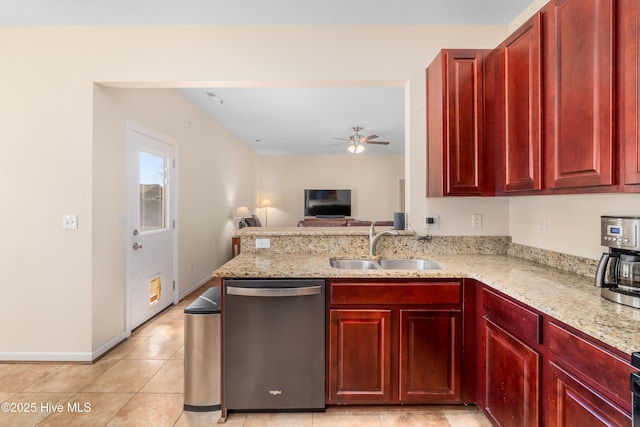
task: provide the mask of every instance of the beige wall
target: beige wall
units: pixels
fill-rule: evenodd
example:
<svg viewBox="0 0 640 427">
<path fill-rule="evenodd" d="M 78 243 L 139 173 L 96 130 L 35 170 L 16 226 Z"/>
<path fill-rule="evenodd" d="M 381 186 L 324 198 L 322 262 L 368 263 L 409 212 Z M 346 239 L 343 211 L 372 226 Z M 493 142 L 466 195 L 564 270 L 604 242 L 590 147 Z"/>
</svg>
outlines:
<svg viewBox="0 0 640 427">
<path fill-rule="evenodd" d="M 268 210 L 268 226 L 295 226 L 299 220 L 303 218 L 303 189 L 308 188 L 352 189 L 352 216 L 357 219 L 378 220 L 393 220 L 393 212 L 398 211 L 400 180 L 404 178 L 404 156 L 337 156 L 261 156 L 259 166 L 259 199 L 268 198 L 275 205 Z M 258 209 L 257 212 L 264 224 L 264 209 Z"/>
</svg>

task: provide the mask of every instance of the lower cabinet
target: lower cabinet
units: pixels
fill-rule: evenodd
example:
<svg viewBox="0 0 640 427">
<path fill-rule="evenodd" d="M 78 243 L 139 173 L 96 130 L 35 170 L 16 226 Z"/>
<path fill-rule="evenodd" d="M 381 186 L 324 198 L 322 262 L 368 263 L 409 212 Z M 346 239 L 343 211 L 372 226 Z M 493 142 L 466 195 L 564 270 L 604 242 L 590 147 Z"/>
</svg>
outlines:
<svg viewBox="0 0 640 427">
<path fill-rule="evenodd" d="M 479 318 L 477 325 L 478 347 L 478 374 L 476 402 L 496 426 L 546 426 L 553 427 L 594 426 L 631 426 L 631 394 L 629 388 L 630 373 L 637 370 L 623 354 L 584 334 L 558 321 L 483 285 L 479 285 L 476 293 Z"/>
<path fill-rule="evenodd" d="M 404 402 L 451 402 L 460 400 L 461 344 L 462 316 L 461 311 L 400 310 L 400 365 L 399 372 L 400 400 Z"/>
<path fill-rule="evenodd" d="M 486 383 L 484 396 L 486 413 L 500 426 L 539 426 L 540 406 L 540 387 L 539 383 L 541 355 L 506 331 L 485 318 L 485 373 Z"/>
<path fill-rule="evenodd" d="M 391 373 L 391 310 L 332 310 L 330 312 L 330 327 L 329 358 L 330 368 L 329 384 L 330 402 L 365 402 L 369 403 L 388 402 L 392 400 Z"/>
<path fill-rule="evenodd" d="M 629 415 L 581 381 L 570 374 L 554 362 L 550 362 L 548 368 L 550 377 L 549 394 L 549 417 L 547 425 L 551 427 L 596 426 L 631 426 L 631 420 Z"/>
<path fill-rule="evenodd" d="M 539 315 L 507 298 L 483 287 L 479 293 L 482 318 L 479 333 L 482 341 L 479 361 L 480 381 L 482 388 L 478 404 L 497 425 L 519 427 L 540 425 L 541 409 L 541 355 L 539 346 L 541 319 Z"/>
<path fill-rule="evenodd" d="M 601 426 L 631 426 L 631 407 L 630 374 L 637 370 L 626 360 L 606 349 L 593 340 L 554 321 L 545 322 L 547 332 L 548 362 L 545 366 L 548 386 L 547 393 L 549 405 L 548 426 L 572 426 L 576 425 Z"/>
<path fill-rule="evenodd" d="M 460 403 L 461 394 L 462 334 L 462 287 L 460 282 L 397 282 L 379 281 L 355 282 L 333 281 L 329 286 L 328 389 L 327 402 L 331 404 L 350 403 L 372 404 L 415 403 Z"/>
<path fill-rule="evenodd" d="M 393 404 L 476 403 L 496 426 L 516 427 L 631 426 L 631 393 L 629 389 L 630 374 L 638 370 L 630 364 L 629 356 L 496 290 L 474 280 L 442 279 L 401 280 L 332 279 L 328 281 L 327 404 Z"/>
</svg>

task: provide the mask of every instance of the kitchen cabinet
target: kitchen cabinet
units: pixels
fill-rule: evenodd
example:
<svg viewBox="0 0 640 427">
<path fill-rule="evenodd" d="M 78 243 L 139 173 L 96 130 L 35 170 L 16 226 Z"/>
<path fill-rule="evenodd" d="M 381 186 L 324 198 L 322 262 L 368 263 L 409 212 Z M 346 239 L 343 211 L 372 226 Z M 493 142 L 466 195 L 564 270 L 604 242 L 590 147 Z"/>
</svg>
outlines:
<svg viewBox="0 0 640 427">
<path fill-rule="evenodd" d="M 497 161 L 496 174 L 496 193 L 501 194 L 509 194 L 538 191 L 543 188 L 542 129 L 542 84 L 541 13 L 537 13 L 510 36 L 485 58 L 485 144 L 500 147 L 496 154 Z"/>
<path fill-rule="evenodd" d="M 550 321 L 547 326 L 549 355 L 546 370 L 548 388 L 547 393 L 549 405 L 548 416 L 548 426 L 592 425 L 631 426 L 631 401 L 629 387 L 630 374 L 637 370 L 621 357 L 590 339 L 571 329 L 554 321 Z"/>
<path fill-rule="evenodd" d="M 619 0 L 618 5 L 617 24 L 619 28 L 619 41 L 618 46 L 621 58 L 620 65 L 618 93 L 619 101 L 617 105 L 620 112 L 617 123 L 620 133 L 620 162 L 622 173 L 621 181 L 624 185 L 624 190 L 633 192 L 640 191 L 640 84 L 638 76 L 640 75 L 640 9 L 638 0 Z"/>
<path fill-rule="evenodd" d="M 366 280 L 336 280 L 329 281 L 328 299 L 329 315 L 327 404 L 357 403 L 364 404 L 425 403 L 457 403 L 461 401 L 462 347 L 462 285 L 460 281 Z"/>
<path fill-rule="evenodd" d="M 615 144 L 614 109 L 615 95 L 614 86 L 616 79 L 614 11 L 616 0 L 553 0 L 543 9 L 544 47 L 544 107 L 546 167 L 546 187 L 551 190 L 590 187 L 612 186 L 615 182 Z"/>
<path fill-rule="evenodd" d="M 494 193 L 494 183 L 493 156 L 488 152 L 484 142 L 483 105 L 484 57 L 490 50 L 442 50 L 427 68 L 427 121 L 428 125 L 427 176 L 427 196 L 475 196 L 490 195 Z"/>
<path fill-rule="evenodd" d="M 479 332 L 481 347 L 478 370 L 479 374 L 479 383 L 478 404 L 497 425 L 519 427 L 540 425 L 541 409 L 541 388 L 540 380 L 542 355 L 539 347 L 541 333 L 540 329 L 541 319 L 540 315 L 509 299 L 485 288 L 481 288 L 479 292 L 482 318 L 479 324 Z"/>
<path fill-rule="evenodd" d="M 388 402 L 392 401 L 391 372 L 391 310 L 371 310 L 333 309 L 329 311 L 330 327 L 329 352 L 329 384 L 330 402 L 339 402 L 344 403 L 356 401 L 365 401 L 369 403 Z"/>
</svg>

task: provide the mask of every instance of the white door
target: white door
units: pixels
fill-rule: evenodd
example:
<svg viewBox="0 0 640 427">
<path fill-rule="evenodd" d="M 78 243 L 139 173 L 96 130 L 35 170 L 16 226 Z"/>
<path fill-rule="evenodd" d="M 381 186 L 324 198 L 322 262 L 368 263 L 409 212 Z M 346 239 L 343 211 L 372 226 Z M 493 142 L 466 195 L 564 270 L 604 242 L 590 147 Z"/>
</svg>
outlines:
<svg viewBox="0 0 640 427">
<path fill-rule="evenodd" d="M 127 261 L 127 314 L 126 325 L 127 335 L 132 330 L 170 305 L 178 302 L 175 278 L 177 254 L 175 222 L 176 218 L 177 194 L 175 159 L 176 147 L 167 140 L 151 131 L 133 123 L 129 123 L 127 129 Z"/>
</svg>

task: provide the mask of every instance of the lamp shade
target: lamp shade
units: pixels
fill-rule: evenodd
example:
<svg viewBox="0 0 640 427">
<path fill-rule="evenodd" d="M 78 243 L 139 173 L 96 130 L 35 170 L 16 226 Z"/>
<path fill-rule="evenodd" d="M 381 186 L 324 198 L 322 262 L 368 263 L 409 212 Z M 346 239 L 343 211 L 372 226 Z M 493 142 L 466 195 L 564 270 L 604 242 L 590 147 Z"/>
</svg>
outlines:
<svg viewBox="0 0 640 427">
<path fill-rule="evenodd" d="M 261 203 L 260 202 L 260 207 L 262 208 L 271 207 L 272 205 L 271 201 L 268 199 L 263 199 Z"/>
<path fill-rule="evenodd" d="M 241 206 L 237 208 L 235 216 L 238 217 L 249 217 L 250 215 L 250 213 L 248 207 L 244 206 Z"/>
</svg>

